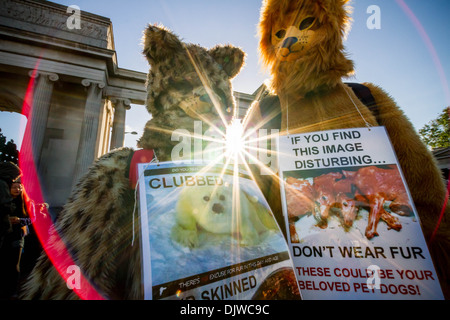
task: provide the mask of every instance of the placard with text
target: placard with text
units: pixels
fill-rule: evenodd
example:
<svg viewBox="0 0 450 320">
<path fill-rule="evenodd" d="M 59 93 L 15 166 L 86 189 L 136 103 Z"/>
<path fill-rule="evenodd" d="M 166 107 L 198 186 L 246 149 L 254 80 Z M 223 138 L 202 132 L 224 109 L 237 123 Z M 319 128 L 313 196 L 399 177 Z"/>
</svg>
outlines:
<svg viewBox="0 0 450 320">
<path fill-rule="evenodd" d="M 288 240 L 302 297 L 308 299 L 443 299 L 441 288 L 421 228 L 420 221 L 387 133 L 384 127 L 371 127 L 324 131 L 284 136 L 279 139 L 279 161 L 283 212 L 288 232 Z"/>
<path fill-rule="evenodd" d="M 139 181 L 142 263 L 144 290 L 146 299 L 190 299 L 194 300 L 273 299 L 299 299 L 300 296 L 288 247 L 268 205 L 256 184 L 247 174 L 236 166 L 228 167 L 194 163 L 167 163 L 139 165 Z"/>
</svg>

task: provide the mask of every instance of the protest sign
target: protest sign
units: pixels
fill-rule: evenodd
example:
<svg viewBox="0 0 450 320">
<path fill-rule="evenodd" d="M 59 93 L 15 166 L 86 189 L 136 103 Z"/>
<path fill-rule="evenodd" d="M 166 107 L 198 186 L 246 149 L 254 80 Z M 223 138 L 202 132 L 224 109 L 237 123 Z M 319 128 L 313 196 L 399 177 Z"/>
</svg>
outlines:
<svg viewBox="0 0 450 320">
<path fill-rule="evenodd" d="M 291 252 L 302 297 L 308 299 L 443 299 L 441 288 L 421 229 L 420 221 L 408 190 L 395 154 L 384 127 L 371 127 L 336 130 L 299 134 L 280 137 L 279 148 L 279 162 L 283 212 L 288 232 L 288 242 Z"/>
<path fill-rule="evenodd" d="M 257 299 L 296 299 L 300 298 L 289 250 L 281 231 L 255 182 L 245 172 L 234 167 L 209 166 L 197 163 L 170 162 L 155 164 L 139 164 L 139 182 L 142 261 L 145 299 L 184 299 L 207 300 Z"/>
</svg>

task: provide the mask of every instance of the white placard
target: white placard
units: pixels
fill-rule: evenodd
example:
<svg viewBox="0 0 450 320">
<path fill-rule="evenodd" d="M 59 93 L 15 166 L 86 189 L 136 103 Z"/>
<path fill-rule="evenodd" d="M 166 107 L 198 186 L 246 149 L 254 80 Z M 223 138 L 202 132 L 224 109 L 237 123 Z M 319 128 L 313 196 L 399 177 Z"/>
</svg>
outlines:
<svg viewBox="0 0 450 320">
<path fill-rule="evenodd" d="M 187 299 L 204 300 L 261 299 L 269 297 L 288 299 L 300 298 L 288 247 L 278 225 L 255 182 L 244 171 L 225 168 L 221 166 L 213 167 L 189 163 L 162 163 L 158 164 L 139 165 L 139 187 L 140 201 L 142 260 L 145 299 Z M 279 292 L 275 292 L 275 283 L 281 284 Z M 290 284 L 292 291 L 287 290 Z"/>
<path fill-rule="evenodd" d="M 289 244 L 302 297 L 307 299 L 444 299 L 435 270 L 425 242 L 416 210 L 412 201 L 395 154 L 384 127 L 372 127 L 325 131 L 285 136 L 279 138 L 279 157 L 283 213 L 285 218 Z"/>
</svg>

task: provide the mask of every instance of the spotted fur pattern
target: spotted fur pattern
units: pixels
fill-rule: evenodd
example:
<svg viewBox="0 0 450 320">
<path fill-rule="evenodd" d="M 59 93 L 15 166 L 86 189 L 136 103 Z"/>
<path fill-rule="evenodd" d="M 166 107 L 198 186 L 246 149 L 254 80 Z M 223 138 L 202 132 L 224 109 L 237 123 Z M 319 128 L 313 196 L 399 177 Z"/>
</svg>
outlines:
<svg viewBox="0 0 450 320">
<path fill-rule="evenodd" d="M 141 271 L 138 214 L 134 213 L 135 193 L 129 186 L 127 171 L 130 156 L 134 151 L 129 148 L 122 148 L 110 152 L 97 160 L 75 187 L 70 198 L 57 219 L 48 241 L 51 251 L 57 254 L 52 259 L 70 264 L 70 258 L 80 269 L 82 274 L 104 299 L 143 299 L 141 284 Z M 160 160 L 170 160 L 171 134 L 177 128 L 189 129 L 193 133 L 193 120 L 202 120 L 224 124 L 218 113 L 234 108 L 230 79 L 235 76 L 243 65 L 244 52 L 231 46 L 218 46 L 210 50 L 205 49 L 199 46 L 182 43 L 173 33 L 163 27 L 150 26 L 145 30 L 144 45 L 144 53 L 148 59 L 151 67 L 148 77 L 148 95 L 147 108 L 152 115 L 139 142 L 141 148 L 153 149 Z M 76 299 L 81 298 L 75 291 L 68 288 L 67 283 L 56 270 L 49 256 L 43 253 L 23 289 L 22 299 Z M 217 111 L 211 105 L 215 97 L 218 101 Z M 81 287 L 81 297 L 86 297 Z M 65 253 L 69 253 L 69 257 L 65 257 Z"/>
<path fill-rule="evenodd" d="M 94 284 L 100 294 L 107 298 L 136 298 L 140 296 L 139 279 L 139 266 L 138 243 L 131 246 L 132 236 L 134 192 L 128 187 L 129 183 L 125 174 L 131 149 L 123 148 L 107 154 L 97 161 L 75 187 L 71 196 L 56 222 L 55 227 L 50 234 L 48 243 L 57 254 L 53 259 L 58 260 L 64 260 L 64 256 L 68 252 L 76 265 L 79 266 L 84 276 Z M 53 266 L 52 261 L 43 253 L 24 288 L 24 299 L 73 299 L 78 297 L 73 290 L 69 290 L 66 283 Z M 126 286 L 131 289 L 126 291 L 121 290 Z M 130 262 L 123 266 L 124 261 Z M 64 241 L 57 241 L 59 237 Z"/>
<path fill-rule="evenodd" d="M 178 37 L 164 27 L 150 25 L 144 32 L 144 54 L 147 58 L 151 68 L 148 74 L 147 85 L 148 89 L 147 108 L 152 115 L 152 119 L 147 123 L 143 137 L 139 140 L 139 147 L 155 149 L 159 160 L 170 160 L 170 153 L 174 145 L 179 143 L 170 139 L 170 135 L 174 129 L 185 129 L 193 133 L 193 119 L 223 128 L 225 123 L 228 123 L 234 114 L 235 104 L 231 87 L 231 79 L 236 76 L 243 66 L 245 54 L 241 49 L 228 45 L 219 45 L 209 50 L 194 44 L 187 44 L 180 41 Z"/>
</svg>

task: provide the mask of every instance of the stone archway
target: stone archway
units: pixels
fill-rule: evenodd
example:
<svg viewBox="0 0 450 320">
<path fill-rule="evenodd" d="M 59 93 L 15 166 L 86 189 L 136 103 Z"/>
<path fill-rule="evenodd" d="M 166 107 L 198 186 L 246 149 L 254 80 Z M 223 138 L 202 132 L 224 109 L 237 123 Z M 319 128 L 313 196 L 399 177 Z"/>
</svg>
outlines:
<svg viewBox="0 0 450 320">
<path fill-rule="evenodd" d="M 23 98 L 22 98 L 6 89 L 2 88 L 0 88 L 0 111 L 7 111 L 12 112 L 21 113 L 24 102 Z"/>
<path fill-rule="evenodd" d="M 10 0 L 3 4 L 0 13 L 0 104 L 0 110 L 26 114 L 28 121 L 22 148 L 23 154 L 31 155 L 30 164 L 36 167 L 39 177 L 39 183 L 51 207 L 60 207 L 64 205 L 73 187 L 95 159 L 110 150 L 123 144 L 125 114 L 129 103 L 144 106 L 146 95 L 146 73 L 120 68 L 117 64 L 117 57 L 114 46 L 113 31 L 110 19 L 84 11 L 80 13 L 81 29 L 68 29 L 66 23 L 68 18 L 67 7 L 53 2 Z M 24 100 L 29 101 L 24 107 Z"/>
<path fill-rule="evenodd" d="M 11 92 L 0 87 L 0 126 L 2 138 L 5 141 L 0 141 L 0 161 L 10 161 L 18 164 L 18 154 L 24 133 L 24 129 L 26 124 L 26 117 L 21 113 L 24 102 L 22 98 Z M 8 124 L 9 125 L 5 126 L 5 117 Z M 14 130 L 13 135 L 11 130 Z"/>
</svg>

